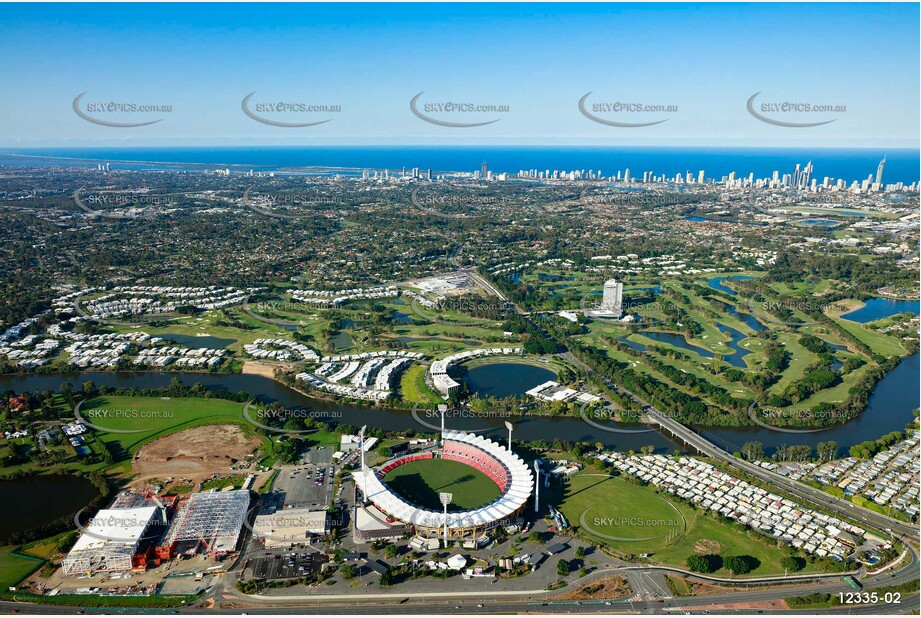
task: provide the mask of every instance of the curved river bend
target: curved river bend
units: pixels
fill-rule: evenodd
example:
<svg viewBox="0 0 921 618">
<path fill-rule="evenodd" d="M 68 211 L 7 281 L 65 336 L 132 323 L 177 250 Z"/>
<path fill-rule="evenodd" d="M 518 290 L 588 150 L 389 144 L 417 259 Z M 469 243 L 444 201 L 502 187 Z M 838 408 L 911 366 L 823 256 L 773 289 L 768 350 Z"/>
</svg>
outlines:
<svg viewBox="0 0 921 618">
<path fill-rule="evenodd" d="M 86 381 L 115 388 L 157 389 L 167 387 L 172 379 L 178 378 L 187 386 L 199 382 L 209 388 L 252 394 L 263 403 L 278 402 L 291 409 L 313 409 L 321 417 L 358 426 L 366 424 L 387 431 L 403 431 L 409 428 L 427 432 L 432 430 L 417 422 L 409 412 L 384 408 L 362 407 L 311 398 L 267 377 L 247 374 L 213 374 L 186 372 L 87 372 L 47 374 L 0 375 L 0 391 L 30 391 L 59 390 L 61 383 L 70 382 L 76 390 Z M 781 433 L 762 428 L 708 428 L 701 433 L 730 451 L 737 450 L 747 440 L 760 440 L 769 453 L 779 445 L 808 444 L 814 447 L 820 441 L 835 440 L 843 450 L 866 440 L 872 440 L 892 431 L 901 430 L 913 419 L 912 410 L 919 406 L 919 354 L 908 357 L 877 384 L 865 410 L 856 419 L 825 431 L 802 434 Z M 454 429 L 477 430 L 498 439 L 505 435 L 504 420 L 515 422 L 515 439 L 551 441 L 556 438 L 572 442 L 602 443 L 608 448 L 624 450 L 650 445 L 668 451 L 681 447 L 654 431 L 639 433 L 616 433 L 597 428 L 576 417 L 552 418 L 534 416 L 495 418 L 472 418 L 461 416 L 451 419 L 449 426 Z M 643 430 L 643 425 L 608 423 L 612 429 Z"/>
</svg>

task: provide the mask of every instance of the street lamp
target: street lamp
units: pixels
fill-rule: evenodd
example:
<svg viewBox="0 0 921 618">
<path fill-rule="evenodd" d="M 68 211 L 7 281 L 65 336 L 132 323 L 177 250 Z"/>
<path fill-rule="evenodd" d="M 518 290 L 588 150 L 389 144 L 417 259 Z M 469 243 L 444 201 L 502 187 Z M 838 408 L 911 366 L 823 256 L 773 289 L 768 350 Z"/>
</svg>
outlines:
<svg viewBox="0 0 921 618">
<path fill-rule="evenodd" d="M 508 441 L 508 447 L 511 452 L 512 446 L 512 436 L 513 424 L 509 421 L 505 421 L 505 426 L 508 430 L 509 434 Z"/>
<path fill-rule="evenodd" d="M 440 501 L 444 508 L 444 548 L 447 549 L 448 545 L 448 506 L 453 499 L 453 493 L 441 492 L 439 495 Z"/>
</svg>

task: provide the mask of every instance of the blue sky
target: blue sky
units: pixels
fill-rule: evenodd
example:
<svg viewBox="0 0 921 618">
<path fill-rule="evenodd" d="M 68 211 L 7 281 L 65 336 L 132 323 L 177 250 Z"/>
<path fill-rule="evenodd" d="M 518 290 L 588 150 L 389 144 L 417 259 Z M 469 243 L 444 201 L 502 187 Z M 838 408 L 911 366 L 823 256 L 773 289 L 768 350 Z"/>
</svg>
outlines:
<svg viewBox="0 0 921 618">
<path fill-rule="evenodd" d="M 552 4 L 200 4 L 6 4 L 0 22 L 0 92 L 0 146 L 333 144 L 550 144 L 918 147 L 919 126 L 919 5 L 907 4 Z M 153 126 L 130 128 L 100 126 L 76 116 L 71 102 L 84 91 L 83 101 L 172 105 L 171 113 L 95 115 L 117 121 L 164 119 Z M 342 106 L 338 113 L 261 114 L 280 121 L 333 120 L 314 127 L 284 128 L 258 123 L 241 112 L 241 99 L 255 90 L 253 103 L 274 101 Z M 427 123 L 410 113 L 409 101 L 424 91 L 420 104 L 447 101 L 508 106 L 509 112 L 477 114 L 427 114 L 446 121 L 499 121 L 485 126 L 462 128 Z M 747 98 L 760 91 L 757 103 L 790 102 L 846 106 L 846 111 L 801 114 L 766 111 L 763 116 L 793 122 L 836 120 L 820 127 L 788 128 L 756 120 L 746 109 Z M 629 122 L 668 120 L 648 127 L 614 127 L 589 120 L 578 111 L 579 98 L 592 91 L 588 104 L 619 101 L 677 107 L 677 112 L 632 114 L 598 111 L 597 118 Z"/>
</svg>

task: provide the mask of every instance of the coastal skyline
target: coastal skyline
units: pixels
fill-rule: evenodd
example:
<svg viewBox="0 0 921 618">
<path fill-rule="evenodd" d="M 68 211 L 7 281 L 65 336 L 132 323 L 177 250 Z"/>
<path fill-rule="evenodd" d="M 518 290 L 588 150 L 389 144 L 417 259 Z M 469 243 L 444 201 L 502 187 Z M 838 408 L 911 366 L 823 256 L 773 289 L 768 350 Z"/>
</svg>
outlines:
<svg viewBox="0 0 921 618">
<path fill-rule="evenodd" d="M 441 173 L 475 172 L 485 163 L 490 171 L 515 175 L 522 171 L 602 171 L 605 176 L 631 168 L 639 181 L 649 171 L 653 177 L 692 173 L 695 179 L 703 170 L 708 181 L 725 180 L 728 176 L 765 178 L 794 172 L 795 166 L 813 162 L 816 181 L 821 184 L 826 177 L 833 181 L 860 182 L 879 171 L 879 162 L 885 158 L 886 181 L 908 185 L 918 181 L 919 154 L 913 149 L 736 148 L 598 147 L 502 146 L 479 145 L 475 146 L 370 146 L 360 147 L 325 146 L 211 147 L 116 147 L 0 149 L 0 165 L 79 166 L 112 165 L 112 169 L 190 169 L 231 168 L 236 175 L 252 169 L 256 171 L 325 169 L 330 171 L 389 170 L 393 173 L 414 168 Z"/>
<path fill-rule="evenodd" d="M 307 145 L 506 145 L 739 146 L 918 148 L 918 6 L 905 4 L 611 5 L 420 5 L 212 6 L 82 5 L 11 5 L 0 29 L 0 46 L 8 65 L 0 81 L 6 91 L 18 93 L 0 105 L 0 147 Z M 156 107 L 154 112 L 112 113 L 109 103 Z M 96 122 L 151 123 L 134 127 L 103 125 Z M 486 110 L 445 109 L 446 105 Z"/>
</svg>

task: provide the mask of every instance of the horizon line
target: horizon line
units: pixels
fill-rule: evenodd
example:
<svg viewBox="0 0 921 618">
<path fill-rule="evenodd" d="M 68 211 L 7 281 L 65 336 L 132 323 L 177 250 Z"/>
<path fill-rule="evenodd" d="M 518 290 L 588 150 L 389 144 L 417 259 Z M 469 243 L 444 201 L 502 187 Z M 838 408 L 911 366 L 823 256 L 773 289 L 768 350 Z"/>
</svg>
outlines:
<svg viewBox="0 0 921 618">
<path fill-rule="evenodd" d="M 865 146 L 861 145 L 847 146 L 825 145 L 810 146 L 796 145 L 740 145 L 732 144 L 710 145 L 660 144 L 611 144 L 565 143 L 496 144 L 492 143 L 448 144 L 418 143 L 383 144 L 379 143 L 331 144 L 278 144 L 268 143 L 248 144 L 242 143 L 220 144 L 176 144 L 146 144 L 124 145 L 113 144 L 79 145 L 50 145 L 12 146 L 0 145 L 0 150 L 9 152 L 48 149 L 48 148 L 72 150 L 83 149 L 136 149 L 181 148 L 185 149 L 206 148 L 301 148 L 305 149 L 328 148 L 388 148 L 392 149 L 413 148 L 540 148 L 586 148 L 609 149 L 635 148 L 662 149 L 752 149 L 827 150 L 881 150 L 884 156 L 890 151 L 913 151 L 921 154 L 921 147 L 909 146 Z"/>
</svg>

